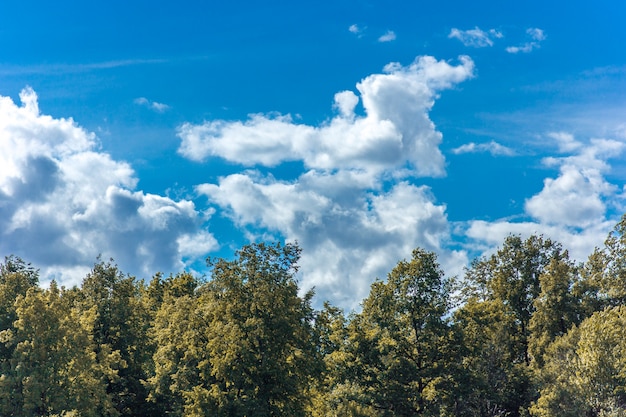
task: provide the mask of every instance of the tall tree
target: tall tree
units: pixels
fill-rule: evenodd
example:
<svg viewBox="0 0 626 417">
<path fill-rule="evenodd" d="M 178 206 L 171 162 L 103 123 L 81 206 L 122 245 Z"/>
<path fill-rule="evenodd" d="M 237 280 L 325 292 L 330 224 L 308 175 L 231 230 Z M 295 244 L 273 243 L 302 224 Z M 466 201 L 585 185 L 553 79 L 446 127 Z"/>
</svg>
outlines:
<svg viewBox="0 0 626 417">
<path fill-rule="evenodd" d="M 473 404 L 474 414 L 490 411 L 490 415 L 509 415 L 516 416 L 524 413 L 535 395 L 531 381 L 531 353 L 528 346 L 531 336 L 531 320 L 536 308 L 535 301 L 541 293 L 541 278 L 551 263 L 556 261 L 552 272 L 557 272 L 558 262 L 566 258 L 560 244 L 539 236 L 531 236 L 525 240 L 518 236 L 509 236 L 496 253 L 489 257 L 476 260 L 467 271 L 465 278 L 467 301 L 457 314 L 463 328 L 470 354 L 464 361 L 466 368 L 479 382 L 474 384 L 467 402 Z M 477 374 L 475 369 L 487 370 L 489 374 Z M 535 327 L 539 330 L 540 324 L 535 322 Z"/>
<path fill-rule="evenodd" d="M 300 298 L 295 277 L 300 250 L 296 245 L 267 245 L 262 243 L 244 246 L 233 260 L 218 259 L 210 263 L 213 268 L 210 280 L 191 294 L 183 292 L 181 296 L 165 295 L 155 323 L 154 333 L 159 346 L 154 357 L 156 374 L 151 380 L 154 401 L 169 400 L 174 405 L 170 411 L 173 415 L 198 416 L 265 416 L 304 415 L 308 398 L 307 391 L 310 380 L 319 368 L 313 325 L 313 311 L 310 305 L 311 292 Z M 176 288 L 187 288 L 184 284 Z"/>
<path fill-rule="evenodd" d="M 626 339 L 626 306 L 619 306 L 597 312 L 582 322 L 579 327 L 574 327 L 565 335 L 557 339 L 547 350 L 546 363 L 541 373 L 541 394 L 530 410 L 532 415 L 540 417 L 565 416 L 620 416 L 626 414 Z"/>
<path fill-rule="evenodd" d="M 119 353 L 118 374 L 116 378 L 108 381 L 108 392 L 112 394 L 116 410 L 123 416 L 148 416 L 153 414 L 152 404 L 146 401 L 148 394 L 144 381 L 148 378 L 147 365 L 151 359 L 154 346 L 149 337 L 150 316 L 145 304 L 141 299 L 141 285 L 131 276 L 125 276 L 114 264 L 100 261 L 94 265 L 93 269 L 83 281 L 81 294 L 83 310 L 94 308 L 96 317 L 93 324 L 92 332 L 97 351 L 106 350 Z"/>
<path fill-rule="evenodd" d="M 88 330 L 95 317 L 93 312 L 80 312 L 71 306 L 53 281 L 48 291 L 34 287 L 30 288 L 25 296 L 18 297 L 16 304 L 17 319 L 13 330 L 1 332 L 4 344 L 14 346 L 10 368 L 0 381 L 1 386 L 0 405 L 3 415 L 26 416 L 48 416 L 70 412 L 75 412 L 82 416 L 117 416 L 107 392 L 104 377 L 113 377 L 115 372 L 110 365 L 114 356 L 107 352 L 101 352 L 101 359 L 97 360 L 92 339 Z"/>
<path fill-rule="evenodd" d="M 207 396 L 218 399 L 221 403 L 228 404 L 226 415 L 253 415 L 263 417 L 290 415 L 302 415 L 307 401 L 306 391 L 311 376 L 319 369 L 313 336 L 313 311 L 310 305 L 312 293 L 306 293 L 303 298 L 298 295 L 298 286 L 294 276 L 298 269 L 297 262 L 300 256 L 300 248 L 292 244 L 279 244 L 271 245 L 260 243 L 245 246 L 237 252 L 237 258 L 231 261 L 220 259 L 213 263 L 212 279 L 207 285 L 207 295 L 214 312 L 210 326 L 212 335 L 207 346 L 210 355 L 213 375 L 216 380 Z"/>
<path fill-rule="evenodd" d="M 429 416 L 440 415 L 448 404 L 451 368 L 456 359 L 454 332 L 449 323 L 451 282 L 445 278 L 437 262 L 436 254 L 415 248 L 410 261 L 401 261 L 389 274 L 386 282 L 378 281 L 372 285 L 369 296 L 365 299 L 362 312 L 354 317 L 349 325 L 351 358 L 348 364 L 353 383 L 358 385 L 361 391 L 360 399 L 383 416 L 411 416 L 422 415 Z"/>
<path fill-rule="evenodd" d="M 567 251 L 555 255 L 540 276 L 540 284 L 541 292 L 534 301 L 535 310 L 529 322 L 529 353 L 531 357 L 533 368 L 537 369 L 542 367 L 544 362 L 543 357 L 548 347 L 554 339 L 567 333 L 571 327 L 580 323 L 584 317 L 581 306 L 581 301 L 575 297 L 573 290 L 579 283 L 577 268 L 569 259 Z"/>
</svg>

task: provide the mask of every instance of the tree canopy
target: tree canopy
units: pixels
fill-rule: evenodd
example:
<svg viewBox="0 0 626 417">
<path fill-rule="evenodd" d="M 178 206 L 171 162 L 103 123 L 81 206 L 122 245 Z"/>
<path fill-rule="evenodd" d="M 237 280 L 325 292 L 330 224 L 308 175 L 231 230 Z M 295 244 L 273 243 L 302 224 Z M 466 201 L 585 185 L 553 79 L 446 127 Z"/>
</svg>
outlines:
<svg viewBox="0 0 626 417">
<path fill-rule="evenodd" d="M 297 282 L 300 249 L 296 244 L 258 243 L 243 246 L 232 259 L 208 259 L 210 274 L 200 277 L 184 271 L 166 277 L 158 273 L 148 282 L 123 273 L 113 262 L 98 260 L 80 286 L 65 289 L 52 282 L 46 289 L 39 286 L 39 271 L 13 255 L 0 264 L 0 416 L 308 416 L 312 417 L 463 416 L 617 416 L 626 414 L 626 240 L 624 219 L 585 263 L 575 264 L 561 244 L 540 236 L 508 236 L 492 256 L 476 259 L 461 277 L 450 277 L 441 269 L 436 254 L 416 247 L 410 259 L 400 260 L 384 279 L 375 279 L 360 311 L 345 312 L 327 302 L 315 310 L 314 291 L 303 292 Z"/>
</svg>

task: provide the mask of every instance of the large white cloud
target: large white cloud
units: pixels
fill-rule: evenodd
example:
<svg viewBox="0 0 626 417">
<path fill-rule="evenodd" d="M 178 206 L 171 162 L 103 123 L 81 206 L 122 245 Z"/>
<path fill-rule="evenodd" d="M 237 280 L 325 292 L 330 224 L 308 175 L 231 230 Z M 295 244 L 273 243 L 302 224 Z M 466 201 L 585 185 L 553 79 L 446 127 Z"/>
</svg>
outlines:
<svg viewBox="0 0 626 417">
<path fill-rule="evenodd" d="M 458 66 L 426 56 L 419 57 L 411 64 L 405 67 L 397 63 L 387 65 L 383 74 L 371 74 L 356 85 L 360 96 L 350 91 L 339 92 L 335 97 L 335 106 L 339 111 L 338 115 L 319 127 L 295 123 L 289 115 L 252 115 L 246 122 L 215 120 L 196 125 L 187 123 L 178 128 L 181 141 L 180 154 L 192 160 L 202 161 L 211 156 L 220 157 L 232 162 L 250 166 L 258 165 L 273 166 L 286 161 L 303 161 L 306 167 L 319 170 L 358 169 L 375 174 L 408 165 L 414 174 L 424 176 L 440 176 L 444 174 L 444 159 L 439 149 L 442 138 L 428 115 L 439 92 L 472 77 L 474 65 L 469 57 L 462 56 Z M 357 114 L 356 108 L 360 100 L 365 115 Z"/>
<path fill-rule="evenodd" d="M 442 137 L 428 115 L 439 93 L 472 76 L 473 63 L 468 57 L 461 57 L 458 66 L 429 57 L 420 57 L 406 67 L 396 63 L 386 65 L 384 73 L 370 75 L 357 84 L 358 95 L 351 91 L 338 92 L 334 97 L 335 117 L 320 126 L 297 124 L 288 116 L 253 115 L 246 122 L 208 121 L 199 125 L 185 124 L 178 129 L 181 140 L 180 154 L 199 162 L 213 156 L 246 166 L 274 166 L 286 161 L 303 161 L 306 170 L 294 180 L 285 181 L 251 170 L 221 178 L 217 184 L 197 185 L 197 192 L 208 197 L 210 204 L 218 206 L 235 224 L 249 233 L 273 234 L 291 241 L 297 240 L 303 249 L 301 285 L 305 288 L 316 287 L 318 296 L 346 308 L 357 308 L 375 278 L 383 278 L 400 259 L 410 257 L 413 249 L 419 246 L 439 253 L 442 264 L 447 272 L 460 272 L 468 260 L 465 252 L 446 249 L 450 236 L 445 206 L 437 203 L 429 188 L 411 183 L 415 176 L 441 176 L 445 174 L 445 161 L 439 149 Z M 363 115 L 356 111 L 359 101 L 363 107 Z"/>
<path fill-rule="evenodd" d="M 177 201 L 164 197 L 135 190 L 137 179 L 128 163 L 113 160 L 108 154 L 98 151 L 95 135 L 84 130 L 71 119 L 58 119 L 40 114 L 35 92 L 27 87 L 20 96 L 23 105 L 17 106 L 9 97 L 0 97 L 0 252 L 7 254 L 13 253 L 24 257 L 41 268 L 45 279 L 53 275 L 65 283 L 76 283 L 98 256 L 113 257 L 125 271 L 148 276 L 158 270 L 175 271 L 216 247 L 216 241 L 202 226 L 208 215 L 198 212 L 191 201 Z"/>
</svg>

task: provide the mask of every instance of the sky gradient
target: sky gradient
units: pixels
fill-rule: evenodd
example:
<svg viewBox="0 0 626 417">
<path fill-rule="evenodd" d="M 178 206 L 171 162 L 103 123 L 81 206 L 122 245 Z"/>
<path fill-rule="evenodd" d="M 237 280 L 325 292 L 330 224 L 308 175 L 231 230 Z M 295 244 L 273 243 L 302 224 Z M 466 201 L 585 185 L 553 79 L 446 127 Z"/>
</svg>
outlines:
<svg viewBox="0 0 626 417">
<path fill-rule="evenodd" d="M 626 211 L 624 198 L 626 127 L 626 28 L 623 24 L 626 8 L 621 2 L 469 2 L 341 1 L 306 3 L 206 2 L 202 1 L 6 2 L 0 5 L 0 255 L 18 255 L 40 268 L 44 283 L 54 278 L 67 286 L 79 283 L 99 256 L 114 259 L 124 271 L 148 280 L 157 270 L 167 274 L 185 269 L 203 274 L 206 256 L 232 256 L 234 250 L 253 240 L 297 241 L 303 249 L 299 279 L 302 289 L 316 288 L 318 304 L 325 299 L 347 309 L 357 308 L 375 278 L 382 278 L 417 246 L 436 252 L 446 274 L 458 274 L 475 257 L 493 250 L 507 235 L 539 233 L 562 242 L 576 260 L 583 261 Z"/>
</svg>

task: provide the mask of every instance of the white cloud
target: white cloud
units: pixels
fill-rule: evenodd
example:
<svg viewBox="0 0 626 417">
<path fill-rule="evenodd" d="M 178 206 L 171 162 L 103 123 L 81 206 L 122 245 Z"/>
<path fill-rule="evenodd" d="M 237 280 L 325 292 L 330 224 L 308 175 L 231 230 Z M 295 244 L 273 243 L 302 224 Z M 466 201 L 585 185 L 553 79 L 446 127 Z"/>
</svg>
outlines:
<svg viewBox="0 0 626 417">
<path fill-rule="evenodd" d="M 472 76 L 474 62 L 463 56 L 457 66 L 429 57 L 418 57 L 409 67 L 394 63 L 386 65 L 384 73 L 370 75 L 357 84 L 358 95 L 351 91 L 338 92 L 334 97 L 335 117 L 318 126 L 297 124 L 286 115 L 253 115 L 246 122 L 208 121 L 200 125 L 185 124 L 178 129 L 181 140 L 180 154 L 200 162 L 211 155 L 247 166 L 273 166 L 285 161 L 302 160 L 307 170 L 293 181 L 281 181 L 252 170 L 223 177 L 215 184 L 199 184 L 195 191 L 205 196 L 249 236 L 274 234 L 292 241 L 297 240 L 304 250 L 301 265 L 301 283 L 304 288 L 315 286 L 319 299 L 329 299 L 345 308 L 356 308 L 359 301 L 368 293 L 371 282 L 377 277 L 383 278 L 400 259 L 410 257 L 413 249 L 418 246 L 439 252 L 445 271 L 460 273 L 467 260 L 465 252 L 446 249 L 450 234 L 444 205 L 436 203 L 429 189 L 406 181 L 407 176 L 439 176 L 444 174 L 444 159 L 438 147 L 442 139 L 428 115 L 439 92 Z M 359 103 L 363 106 L 364 114 L 357 113 Z"/>
<path fill-rule="evenodd" d="M 509 46 L 504 49 L 510 53 L 515 54 L 520 52 L 524 53 L 528 53 L 536 49 L 540 48 L 540 43 L 547 38 L 543 30 L 538 28 L 528 28 L 526 31 L 527 36 L 532 40 L 521 45 L 515 46 Z"/>
<path fill-rule="evenodd" d="M 196 189 L 228 213 L 239 227 L 254 227 L 267 228 L 291 240 L 297 240 L 303 249 L 301 264 L 302 277 L 301 286 L 306 289 L 315 286 L 319 299 L 329 299 L 345 308 L 356 308 L 358 302 L 367 295 L 371 283 L 376 277 L 383 278 L 400 259 L 410 257 L 411 250 L 418 246 L 441 253 L 447 271 L 459 271 L 468 260 L 464 252 L 446 251 L 442 249 L 450 235 L 444 206 L 435 204 L 428 188 L 415 186 L 405 182 L 400 182 L 387 191 L 373 191 L 370 177 L 351 172 L 343 171 L 333 174 L 309 171 L 292 182 L 282 182 L 252 173 L 236 174 L 220 179 L 219 184 L 201 184 Z"/>
<path fill-rule="evenodd" d="M 478 153 L 487 152 L 494 156 L 512 156 L 516 153 L 511 149 L 494 141 L 490 141 L 492 142 L 478 144 L 471 142 L 451 150 L 455 154 L 474 153 Z"/>
<path fill-rule="evenodd" d="M 616 194 L 617 187 L 607 182 L 603 176 L 609 169 L 606 159 L 620 154 L 624 147 L 623 143 L 610 140 L 596 140 L 591 141 L 578 155 L 561 158 L 549 158 L 544 161 L 547 165 L 560 165 L 560 174 L 556 179 L 548 178 L 544 181 L 544 187 L 542 191 L 526 201 L 526 212 L 542 223 L 584 228 L 605 217 L 607 206 L 605 200 Z"/>
<path fill-rule="evenodd" d="M 503 38 L 503 34 L 495 29 L 491 29 L 487 32 L 482 30 L 478 27 L 473 28 L 475 29 L 463 30 L 453 28 L 447 38 L 455 38 L 462 42 L 466 46 L 478 48 L 494 46 L 493 40 Z"/>
<path fill-rule="evenodd" d="M 365 29 L 360 27 L 356 24 L 352 24 L 348 29 L 350 32 L 356 35 L 361 35 Z"/>
<path fill-rule="evenodd" d="M 546 39 L 546 36 L 543 30 L 538 28 L 527 28 L 526 32 L 531 38 L 532 39 L 536 41 L 542 41 Z"/>
<path fill-rule="evenodd" d="M 153 101 L 151 101 L 144 97 L 141 97 L 134 100 L 134 103 L 138 105 L 144 106 L 153 110 L 159 113 L 162 113 L 170 109 L 170 106 L 169 106 L 165 104 Z"/>
<path fill-rule="evenodd" d="M 340 114 L 317 127 L 295 123 L 289 115 L 253 115 L 245 122 L 216 120 L 197 125 L 186 123 L 179 127 L 178 134 L 181 139 L 180 154 L 192 160 L 202 161 L 211 156 L 220 157 L 232 162 L 250 166 L 257 165 L 274 166 L 286 161 L 302 160 L 306 167 L 321 170 L 354 169 L 366 171 L 373 175 L 409 165 L 413 175 L 428 176 L 440 176 L 444 174 L 444 159 L 438 147 L 442 139 L 428 115 L 439 92 L 472 77 L 474 65 L 470 57 L 460 57 L 460 64 L 455 66 L 424 55 L 406 67 L 396 63 L 386 65 L 384 74 L 371 74 L 356 85 L 361 97 L 352 92 L 341 92 L 335 95 L 335 105 Z M 355 108 L 360 99 L 365 115 L 357 114 Z"/>
<path fill-rule="evenodd" d="M 588 256 L 592 253 L 595 247 L 601 246 L 607 235 L 616 223 L 610 220 L 599 221 L 581 230 L 575 230 L 553 225 L 542 224 L 534 222 L 512 222 L 504 220 L 494 222 L 478 221 L 470 221 L 470 226 L 466 232 L 466 236 L 480 243 L 479 250 L 484 253 L 492 251 L 496 247 L 502 244 L 505 238 L 512 234 L 526 238 L 533 234 L 542 235 L 562 244 L 569 252 L 570 257 L 579 262 L 586 261 Z"/>
<path fill-rule="evenodd" d="M 381 35 L 378 39 L 378 41 L 383 43 L 386 42 L 390 42 L 396 40 L 396 35 L 394 31 L 388 30 L 385 34 Z"/>
<path fill-rule="evenodd" d="M 72 119 L 57 119 L 39 113 L 36 93 L 27 87 L 21 94 L 22 106 L 16 106 L 10 98 L 0 96 L 0 252 L 21 255 L 42 269 L 44 279 L 53 276 L 67 284 L 74 284 L 101 253 L 105 258 L 113 257 L 125 271 L 148 276 L 158 270 L 175 271 L 202 256 L 197 248 L 205 250 L 216 247 L 217 243 L 209 233 L 201 230 L 206 218 L 196 210 L 193 203 L 185 200 L 177 201 L 164 197 L 135 190 L 137 179 L 128 163 L 113 160 L 108 154 L 97 151 L 96 136 L 79 127 Z"/>
<path fill-rule="evenodd" d="M 575 140 L 573 135 L 569 133 L 565 132 L 550 132 L 547 136 L 557 141 L 558 147 L 560 152 L 565 153 L 573 152 L 581 148 L 584 145 L 580 142 Z"/>
<path fill-rule="evenodd" d="M 468 237 L 488 246 L 499 244 L 506 235 L 514 233 L 526 236 L 532 233 L 544 234 L 564 244 L 578 261 L 583 261 L 592 251 L 595 246 L 600 246 L 617 220 L 610 215 L 609 208 L 621 213 L 623 209 L 623 191 L 615 185 L 608 182 L 604 175 L 611 170 L 606 160 L 620 155 L 626 146 L 624 143 L 613 140 L 601 139 L 593 139 L 583 146 L 567 133 L 560 132 L 549 135 L 559 141 L 561 152 L 577 152 L 569 156 L 544 158 L 543 162 L 547 167 L 559 167 L 559 175 L 555 178 L 545 178 L 543 190 L 526 200 L 525 207 L 525 214 L 533 218 L 532 222 L 515 222 L 500 220 L 495 222 L 471 221 L 467 232 Z"/>
</svg>

